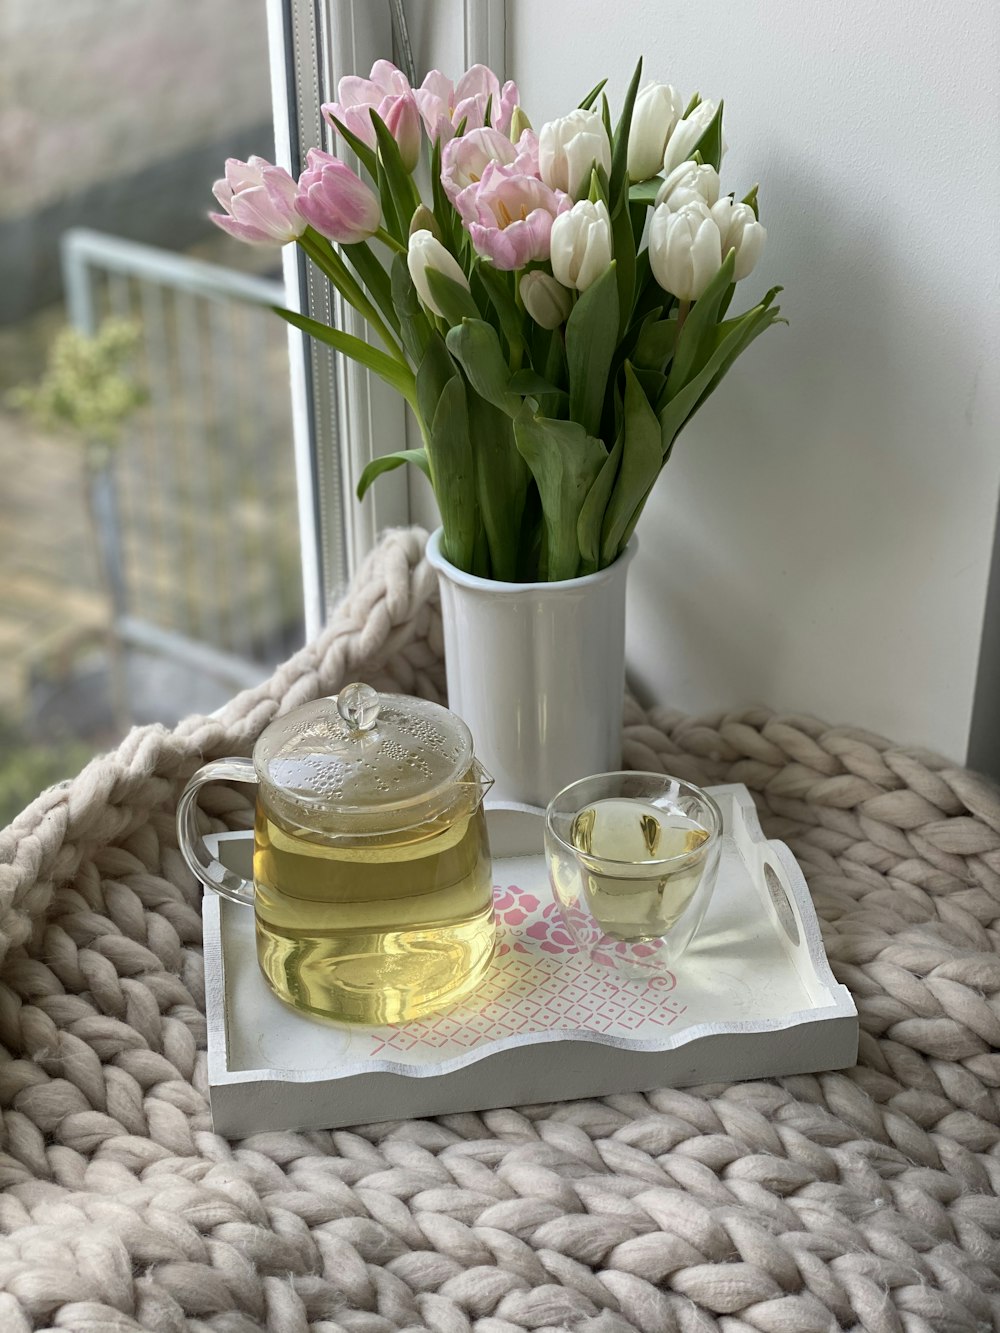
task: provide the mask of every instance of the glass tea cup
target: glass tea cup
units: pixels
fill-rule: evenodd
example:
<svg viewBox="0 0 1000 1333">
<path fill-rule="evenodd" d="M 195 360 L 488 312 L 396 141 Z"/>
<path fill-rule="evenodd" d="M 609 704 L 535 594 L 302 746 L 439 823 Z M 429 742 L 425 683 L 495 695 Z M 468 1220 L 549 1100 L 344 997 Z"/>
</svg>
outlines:
<svg viewBox="0 0 1000 1333">
<path fill-rule="evenodd" d="M 616 772 L 585 777 L 564 788 L 550 801 L 545 818 L 545 848 L 551 885 L 567 929 L 577 946 L 597 962 L 636 979 L 673 966 L 690 943 L 703 918 L 716 882 L 722 841 L 722 815 L 717 804 L 705 791 L 679 779 L 658 773 Z"/>
<path fill-rule="evenodd" d="M 336 697 L 313 701 L 274 720 L 257 740 L 252 759 L 230 758 L 205 765 L 189 782 L 177 806 L 179 847 L 193 873 L 222 895 L 254 909 L 258 961 L 265 979 L 279 999 L 297 1009 L 337 1021 L 373 1024 L 404 1022 L 452 1006 L 471 992 L 488 970 L 495 944 L 491 861 L 483 800 L 493 782 L 474 755 L 470 730 L 455 714 L 427 700 L 387 694 L 358 683 L 345 686 Z M 206 782 L 229 780 L 257 784 L 252 882 L 234 873 L 211 854 L 199 832 L 196 814 L 197 793 Z"/>
</svg>

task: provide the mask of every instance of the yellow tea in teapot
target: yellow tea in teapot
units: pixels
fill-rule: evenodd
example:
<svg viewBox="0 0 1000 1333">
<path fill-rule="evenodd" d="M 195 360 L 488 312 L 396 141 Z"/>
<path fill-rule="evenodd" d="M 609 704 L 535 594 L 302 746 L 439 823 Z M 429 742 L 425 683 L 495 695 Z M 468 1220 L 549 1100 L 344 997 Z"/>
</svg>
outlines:
<svg viewBox="0 0 1000 1333">
<path fill-rule="evenodd" d="M 297 824 L 270 806 L 262 787 L 256 810 L 254 870 L 258 958 L 263 972 L 278 996 L 298 1009 L 341 1020 L 371 1024 L 398 1023 L 448 1006 L 472 991 L 490 964 L 495 944 L 491 867 L 483 806 L 456 816 L 454 811 L 411 828 L 356 836 Z"/>
</svg>

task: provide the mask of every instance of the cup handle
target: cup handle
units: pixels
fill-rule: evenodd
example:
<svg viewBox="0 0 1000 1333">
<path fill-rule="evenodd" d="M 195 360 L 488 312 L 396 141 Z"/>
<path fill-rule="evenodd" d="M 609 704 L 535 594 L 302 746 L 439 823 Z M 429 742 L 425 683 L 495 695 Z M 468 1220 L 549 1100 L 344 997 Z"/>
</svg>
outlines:
<svg viewBox="0 0 1000 1333">
<path fill-rule="evenodd" d="M 197 827 L 196 812 L 196 800 L 201 787 L 211 782 L 226 781 L 256 783 L 258 779 L 251 759 L 234 757 L 211 762 L 203 766 L 187 784 L 178 802 L 176 822 L 179 847 L 185 861 L 195 876 L 229 899 L 243 905 L 252 905 L 254 896 L 254 883 L 232 872 L 210 853 Z"/>
</svg>

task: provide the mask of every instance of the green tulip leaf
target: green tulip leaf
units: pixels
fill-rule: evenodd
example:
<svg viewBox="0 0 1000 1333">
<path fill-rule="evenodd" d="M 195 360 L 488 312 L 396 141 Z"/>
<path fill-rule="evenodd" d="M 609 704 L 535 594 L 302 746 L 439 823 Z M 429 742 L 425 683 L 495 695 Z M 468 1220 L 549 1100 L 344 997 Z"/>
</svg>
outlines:
<svg viewBox="0 0 1000 1333">
<path fill-rule="evenodd" d="M 732 283 L 736 257 L 735 251 L 731 250 L 701 296 L 694 302 L 678 335 L 668 382 L 668 391 L 671 395 L 681 388 L 695 369 L 705 348 L 710 346 L 714 335 L 720 303 L 727 289 Z"/>
<path fill-rule="evenodd" d="M 542 375 L 529 368 L 524 368 L 511 375 L 508 386 L 511 391 L 522 396 L 529 396 L 536 400 L 538 414 L 548 417 L 563 418 L 568 417 L 569 403 L 568 394 Z"/>
<path fill-rule="evenodd" d="M 610 106 L 606 95 L 602 90 L 601 99 L 601 115 L 607 135 L 609 143 L 613 143 L 613 129 L 611 117 Z"/>
<path fill-rule="evenodd" d="M 627 173 L 627 155 L 629 135 L 634 107 L 642 72 L 642 60 L 640 56 L 623 101 L 622 109 L 613 139 L 612 165 L 610 175 L 610 197 L 615 211 L 628 212 L 624 206 L 629 196 Z M 619 258 L 617 247 L 614 254 Z"/>
<path fill-rule="evenodd" d="M 664 320 L 650 321 L 643 325 L 636 341 L 632 359 L 636 369 L 656 370 L 661 373 L 673 355 L 678 335 L 678 323 L 675 317 Z"/>
<path fill-rule="evenodd" d="M 405 349 L 414 364 L 419 365 L 424 355 L 431 332 L 431 326 L 411 279 L 405 256 L 398 254 L 394 257 L 391 269 L 391 298 L 400 319 L 400 335 Z"/>
<path fill-rule="evenodd" d="M 490 263 L 483 261 L 476 265 L 475 272 L 482 283 L 499 319 L 501 328 L 512 354 L 523 348 L 525 343 L 525 317 L 519 309 L 506 274 L 498 270 Z"/>
<path fill-rule="evenodd" d="M 510 359 L 506 338 L 501 320 L 486 285 L 481 278 L 482 263 L 477 263 L 474 258 L 470 279 L 470 287 L 479 312 L 479 317 L 493 327 L 501 342 L 501 346 L 505 359 Z M 530 334 L 533 330 L 529 324 L 524 332 Z M 523 361 L 526 349 L 521 349 L 521 357 Z M 529 357 L 529 361 L 533 362 L 535 358 Z"/>
<path fill-rule="evenodd" d="M 635 286 L 636 295 L 632 315 L 632 325 L 639 323 L 652 311 L 657 311 L 659 316 L 666 317 L 676 306 L 676 299 L 659 286 L 652 272 L 647 248 L 643 248 L 637 255 Z"/>
<path fill-rule="evenodd" d="M 712 166 L 717 172 L 720 167 L 722 155 L 722 120 L 724 103 L 720 101 L 714 116 L 700 138 L 694 146 L 693 152 L 700 153 L 703 162 Z"/>
<path fill-rule="evenodd" d="M 578 421 L 561 421 L 534 415 L 525 403 L 514 422 L 515 441 L 534 478 L 541 501 L 546 542 L 548 580 L 556 581 L 576 577 L 580 563 L 580 550 L 577 535 L 579 516 L 587 495 L 606 461 L 608 453 L 602 441 L 590 435 Z"/>
<path fill-rule="evenodd" d="M 659 413 L 663 454 L 667 456 L 680 429 L 708 397 L 736 358 L 754 338 L 777 319 L 780 308 L 773 306 L 758 306 L 738 319 L 730 322 L 728 330 L 715 348 L 705 365 L 677 393 L 670 396 L 669 400 Z"/>
<path fill-rule="evenodd" d="M 511 375 L 509 382 L 509 388 L 514 392 L 524 395 L 530 394 L 535 395 L 547 393 L 558 392 L 558 388 L 531 368 L 524 368 Z"/>
<path fill-rule="evenodd" d="M 725 293 L 719 309 L 719 318 L 710 338 L 706 339 L 694 368 L 694 373 L 700 372 L 704 366 L 733 329 L 744 326 L 748 317 L 771 306 L 777 296 L 783 289 L 779 286 L 770 289 L 756 306 L 740 315 L 729 319 L 722 319 L 735 290 L 735 283 Z"/>
<path fill-rule="evenodd" d="M 647 206 L 654 205 L 656 196 L 663 183 L 663 176 L 657 175 L 645 181 L 629 185 L 629 203 Z"/>
<path fill-rule="evenodd" d="M 386 229 L 391 236 L 399 243 L 405 245 L 407 240 L 407 229 L 405 217 L 400 217 L 387 171 L 383 159 L 379 156 L 376 160 L 376 182 Z"/>
<path fill-rule="evenodd" d="M 452 378 L 460 378 L 458 370 L 449 354 L 443 338 L 437 329 L 429 331 L 427 343 L 415 377 L 416 400 L 423 423 L 431 423 L 436 413 L 442 392 Z"/>
<path fill-rule="evenodd" d="M 357 486 L 357 499 L 362 499 L 374 480 L 382 474 L 396 469 L 407 464 L 418 466 L 433 486 L 428 454 L 425 448 L 404 450 L 372 459 L 365 467 Z"/>
<path fill-rule="evenodd" d="M 649 403 L 653 405 L 654 412 L 658 412 L 662 403 L 666 403 L 666 375 L 658 371 L 634 367 L 634 374 L 644 393 Z"/>
<path fill-rule="evenodd" d="M 647 205 L 630 202 L 628 206 L 628 214 L 633 236 L 633 246 L 637 251 L 641 244 L 646 224 Z"/>
<path fill-rule="evenodd" d="M 447 348 L 461 365 L 474 391 L 512 417 L 516 416 L 521 409 L 522 399 L 509 388 L 510 370 L 495 329 L 487 322 L 477 318 L 466 320 L 450 329 L 447 335 Z"/>
<path fill-rule="evenodd" d="M 656 479 L 663 464 L 660 423 L 630 365 L 626 361 L 623 419 L 623 453 L 615 485 L 606 509 L 601 535 L 600 563 L 602 567 L 611 563 L 619 553 L 632 516 L 641 505 Z"/>
<path fill-rule="evenodd" d="M 592 108 L 598 97 L 602 92 L 608 80 L 604 78 L 594 86 L 591 90 L 579 104 L 579 109 L 588 110 Z"/>
<path fill-rule="evenodd" d="M 396 332 L 400 334 L 400 318 L 393 301 L 391 280 L 390 275 L 368 243 L 363 241 L 357 243 L 342 245 L 341 250 L 345 258 L 361 279 L 385 319 Z"/>
<path fill-rule="evenodd" d="M 331 347 L 377 374 L 395 390 L 412 402 L 414 394 L 414 377 L 408 366 L 360 339 L 300 313 L 278 307 L 272 307 L 275 313 L 297 328 Z"/>
<path fill-rule="evenodd" d="M 565 343 L 569 377 L 570 415 L 590 435 L 599 435 L 609 372 L 618 340 L 619 312 L 616 264 L 613 260 L 607 271 L 580 295 L 566 323 Z"/>
<path fill-rule="evenodd" d="M 331 120 L 342 137 L 356 155 L 373 181 L 377 179 L 377 155 L 373 149 L 351 131 L 336 116 L 331 116 Z"/>
<path fill-rule="evenodd" d="M 602 202 L 609 208 L 609 186 L 606 172 L 595 162 L 591 170 L 589 189 L 586 198 L 592 203 Z"/>
<path fill-rule="evenodd" d="M 717 327 L 723 322 L 724 317 L 728 310 L 736 290 L 736 283 L 732 282 L 723 294 L 719 304 L 719 307 L 716 315 Z M 699 361 L 704 361 L 704 348 L 699 358 Z"/>
<path fill-rule="evenodd" d="M 379 161 L 383 165 L 388 185 L 402 230 L 400 238 L 405 244 L 410 218 L 421 201 L 410 174 L 403 165 L 399 147 L 393 135 L 377 112 L 371 107 L 370 114 L 376 137 Z"/>
<path fill-rule="evenodd" d="M 760 310 L 770 308 L 778 294 L 785 290 L 779 285 L 770 289 L 756 306 L 740 315 L 721 322 L 716 326 L 714 340 L 711 348 L 712 352 L 721 343 L 731 330 L 739 326 L 751 315 Z"/>
<path fill-rule="evenodd" d="M 364 288 L 357 280 L 336 247 L 310 226 L 298 238 L 298 244 L 323 274 L 334 286 L 347 303 L 364 316 L 393 355 L 402 362 L 403 358 L 392 329 L 387 326 Z"/>
<path fill-rule="evenodd" d="M 450 276 L 428 266 L 425 273 L 430 293 L 449 326 L 459 325 L 464 319 L 480 320 L 480 313 L 469 290 Z"/>
<path fill-rule="evenodd" d="M 577 534 L 581 557 L 580 575 L 595 572 L 601 567 L 601 534 L 607 507 L 618 473 L 623 450 L 623 436 L 620 432 L 617 440 L 586 496 L 577 523 Z"/>
<path fill-rule="evenodd" d="M 530 472 L 515 443 L 512 420 L 508 414 L 473 392 L 467 391 L 470 435 L 474 443 L 477 493 L 488 545 L 491 578 L 514 582 L 518 576 L 519 545 L 526 498 L 531 479 Z"/>
<path fill-rule="evenodd" d="M 470 437 L 465 385 L 457 372 L 445 383 L 430 425 L 431 468 L 435 479 L 435 494 L 443 523 L 445 554 L 450 562 L 466 572 L 476 572 L 476 533 L 481 528 L 476 492 L 475 459 Z"/>
<path fill-rule="evenodd" d="M 451 216 L 454 212 L 445 194 L 441 180 L 442 156 L 443 149 L 440 137 L 434 140 L 431 150 L 431 164 L 432 210 L 442 234 L 446 234 L 451 225 Z"/>
<path fill-rule="evenodd" d="M 568 383 L 568 369 L 564 338 L 559 330 L 554 330 L 551 334 L 544 361 L 544 372 L 545 378 L 554 384 L 562 386 Z M 568 410 L 568 392 L 565 396 Z"/>
<path fill-rule="evenodd" d="M 780 308 L 772 304 L 774 295 L 782 288 L 774 288 L 759 305 L 739 318 L 719 326 L 719 333 L 726 329 L 726 335 L 719 337 L 718 347 L 727 346 L 726 356 L 705 387 L 688 417 L 692 416 L 716 388 L 735 361 L 759 335 L 774 324 L 787 323 L 780 315 Z M 730 329 L 735 329 L 740 334 L 735 344 L 729 341 Z"/>
<path fill-rule="evenodd" d="M 431 154 L 432 210 L 444 243 L 457 257 L 465 235 L 459 217 L 447 197 L 441 181 L 442 144 L 440 138 L 434 140 Z"/>
<path fill-rule="evenodd" d="M 622 337 L 631 320 L 635 291 L 636 261 L 636 243 L 628 204 L 619 207 L 612 215 L 611 221 L 613 253 L 616 265 L 619 313 L 618 338 Z"/>
<path fill-rule="evenodd" d="M 749 192 L 743 199 L 742 202 L 750 206 L 754 213 L 755 218 L 759 221 L 759 205 L 758 200 L 759 184 L 755 184 Z"/>
</svg>

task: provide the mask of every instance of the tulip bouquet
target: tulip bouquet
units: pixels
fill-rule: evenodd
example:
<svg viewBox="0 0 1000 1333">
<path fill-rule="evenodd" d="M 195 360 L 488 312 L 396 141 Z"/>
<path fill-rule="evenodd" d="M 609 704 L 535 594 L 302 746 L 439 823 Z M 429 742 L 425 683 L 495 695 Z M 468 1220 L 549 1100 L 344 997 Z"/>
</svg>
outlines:
<svg viewBox="0 0 1000 1333">
<path fill-rule="evenodd" d="M 364 470 L 359 495 L 383 472 L 407 463 L 421 467 L 431 482 L 442 515 L 445 555 L 461 570 L 500 581 L 562 580 L 604 569 L 621 553 L 682 427 L 714 390 L 738 355 L 778 317 L 774 288 L 741 316 L 728 315 L 736 283 L 751 273 L 765 240 L 755 188 L 741 200 L 721 192 L 722 107 L 695 95 L 685 104 L 671 86 L 654 83 L 640 89 L 641 61 L 614 124 L 602 82 L 573 111 L 534 130 L 520 105 L 516 86 L 475 65 L 455 84 L 435 70 L 415 89 L 393 64 L 379 60 L 368 78 L 346 77 L 323 115 L 354 152 L 370 184 L 334 155 L 312 148 L 299 180 L 264 160 L 229 161 L 214 193 L 226 212 L 212 215 L 219 226 L 246 241 L 265 244 L 297 243 L 373 330 L 369 342 L 291 311 L 279 311 L 292 324 L 365 365 L 405 396 L 419 424 L 423 447 L 377 458 Z"/>
</svg>

